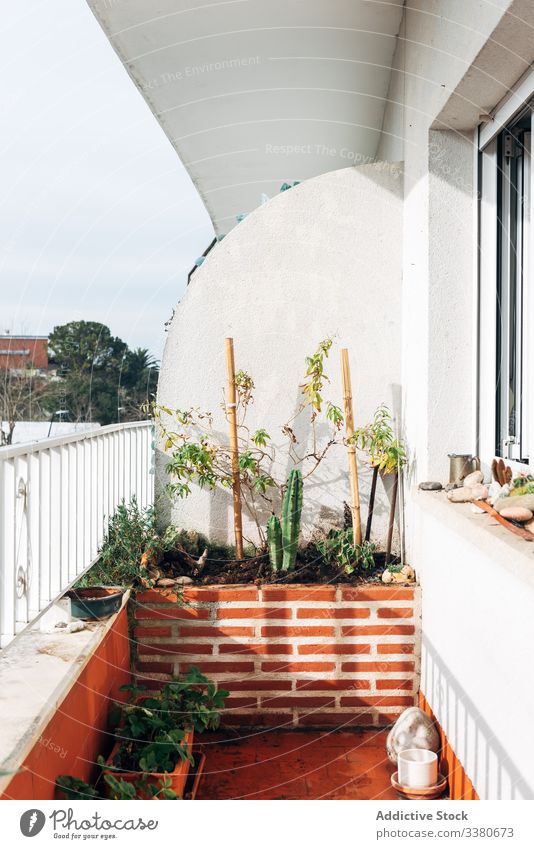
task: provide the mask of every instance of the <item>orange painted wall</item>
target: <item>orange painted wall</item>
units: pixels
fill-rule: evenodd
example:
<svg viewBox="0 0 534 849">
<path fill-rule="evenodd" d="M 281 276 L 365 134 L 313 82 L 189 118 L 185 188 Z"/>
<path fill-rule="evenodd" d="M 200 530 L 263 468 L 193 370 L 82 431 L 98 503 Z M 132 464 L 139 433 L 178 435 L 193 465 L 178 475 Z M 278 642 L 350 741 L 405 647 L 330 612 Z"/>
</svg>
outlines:
<svg viewBox="0 0 534 849">
<path fill-rule="evenodd" d="M 441 750 L 440 771 L 448 777 L 450 798 L 454 800 L 478 800 L 479 798 L 471 781 L 467 775 L 461 763 L 452 748 L 444 732 L 431 709 L 423 694 L 419 693 L 419 707 L 431 717 L 439 730 L 441 741 Z"/>
<path fill-rule="evenodd" d="M 130 666 L 127 611 L 123 608 L 100 645 L 85 667 L 26 759 L 21 772 L 17 774 L 7 787 L 2 799 L 46 800 L 54 798 L 55 779 L 59 774 L 70 774 L 89 782 L 93 778 L 94 764 L 99 754 L 107 754 L 111 747 L 109 735 L 106 733 L 110 700 L 119 697 L 119 687 L 130 680 Z"/>
</svg>

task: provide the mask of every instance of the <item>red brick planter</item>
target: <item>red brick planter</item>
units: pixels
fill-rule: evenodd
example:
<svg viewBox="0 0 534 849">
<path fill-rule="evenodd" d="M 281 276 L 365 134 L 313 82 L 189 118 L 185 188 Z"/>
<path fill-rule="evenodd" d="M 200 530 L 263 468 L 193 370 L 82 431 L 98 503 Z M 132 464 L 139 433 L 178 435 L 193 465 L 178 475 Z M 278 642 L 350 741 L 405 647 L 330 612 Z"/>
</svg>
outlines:
<svg viewBox="0 0 534 849">
<path fill-rule="evenodd" d="M 417 703 L 419 660 L 419 589 L 415 587 L 389 587 L 371 584 L 356 587 L 315 585 L 215 586 L 187 588 L 184 593 L 185 606 L 178 605 L 176 595 L 158 589 L 138 594 L 135 605 L 138 674 L 141 680 L 154 686 L 194 664 L 230 691 L 222 721 L 223 725 L 318 727 L 383 726 L 391 723 L 406 707 Z"/>
</svg>

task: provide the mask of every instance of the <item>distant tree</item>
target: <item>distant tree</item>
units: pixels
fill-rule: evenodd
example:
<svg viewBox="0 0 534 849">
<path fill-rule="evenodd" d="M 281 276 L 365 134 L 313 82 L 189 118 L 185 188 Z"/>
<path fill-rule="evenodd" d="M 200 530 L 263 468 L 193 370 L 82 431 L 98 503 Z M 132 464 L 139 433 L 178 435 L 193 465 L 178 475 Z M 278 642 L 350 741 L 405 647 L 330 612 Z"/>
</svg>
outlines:
<svg viewBox="0 0 534 849">
<path fill-rule="evenodd" d="M 123 358 L 128 349 L 128 345 L 118 337 L 113 337 L 108 327 L 98 322 L 74 321 L 60 326 L 56 326 L 49 337 L 49 345 L 52 360 L 60 370 L 64 370 L 67 374 L 89 374 L 100 373 L 119 368 Z"/>
<path fill-rule="evenodd" d="M 29 421 L 46 419 L 46 414 L 43 405 L 45 390 L 45 380 L 41 377 L 32 374 L 30 370 L 26 373 L 7 370 L 0 372 L 0 445 L 11 445 L 17 422 L 24 420 Z"/>
<path fill-rule="evenodd" d="M 124 357 L 121 378 L 121 420 L 135 420 L 139 418 L 143 405 L 149 404 L 155 397 L 159 373 L 158 363 L 145 347 L 127 351 Z"/>
<path fill-rule="evenodd" d="M 154 394 L 157 383 L 157 365 L 146 349 L 129 350 L 127 344 L 118 337 L 114 337 L 107 326 L 97 322 L 75 321 L 54 328 L 49 340 L 52 365 L 56 367 L 58 380 L 50 384 L 45 403 L 50 414 L 61 408 L 68 409 L 73 421 L 95 421 L 103 425 L 115 422 L 120 418 L 124 420 L 141 418 L 141 405 Z"/>
</svg>

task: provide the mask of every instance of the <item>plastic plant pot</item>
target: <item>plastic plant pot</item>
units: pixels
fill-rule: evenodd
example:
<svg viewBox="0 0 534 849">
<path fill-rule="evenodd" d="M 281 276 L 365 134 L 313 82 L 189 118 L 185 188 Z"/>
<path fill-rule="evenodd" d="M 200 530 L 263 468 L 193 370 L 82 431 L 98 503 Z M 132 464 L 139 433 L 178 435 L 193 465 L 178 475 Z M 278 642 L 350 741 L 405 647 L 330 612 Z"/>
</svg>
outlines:
<svg viewBox="0 0 534 849">
<path fill-rule="evenodd" d="M 66 595 L 71 601 L 71 614 L 73 618 L 85 620 L 100 620 L 108 618 L 119 610 L 125 590 L 119 587 L 91 587 L 68 591 Z"/>
<path fill-rule="evenodd" d="M 438 780 L 438 758 L 436 753 L 432 751 L 424 749 L 410 749 L 399 752 L 398 756 L 398 779 L 400 784 L 412 789 L 416 789 L 434 787 Z"/>
</svg>

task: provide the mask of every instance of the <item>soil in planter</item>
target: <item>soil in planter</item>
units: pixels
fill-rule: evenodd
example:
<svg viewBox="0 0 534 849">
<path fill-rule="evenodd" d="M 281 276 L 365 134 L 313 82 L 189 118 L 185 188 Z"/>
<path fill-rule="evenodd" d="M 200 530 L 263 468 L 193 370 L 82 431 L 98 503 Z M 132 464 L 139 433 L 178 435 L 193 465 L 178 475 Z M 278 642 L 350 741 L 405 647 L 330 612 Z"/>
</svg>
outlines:
<svg viewBox="0 0 534 849">
<path fill-rule="evenodd" d="M 282 583 L 293 584 L 340 583 L 355 584 L 381 581 L 381 576 L 385 568 L 385 552 L 377 552 L 374 556 L 375 568 L 364 573 L 357 570 L 351 574 L 347 574 L 344 569 L 335 567 L 327 563 L 319 556 L 316 548 L 311 544 L 299 550 L 295 571 L 289 572 L 273 572 L 270 566 L 268 555 L 264 554 L 243 560 L 229 560 L 221 558 L 209 557 L 200 573 L 178 552 L 168 553 L 158 565 L 163 577 L 187 576 L 192 578 L 196 584 L 257 584 Z M 392 556 L 390 562 L 394 564 L 398 563 L 399 559 Z"/>
</svg>

